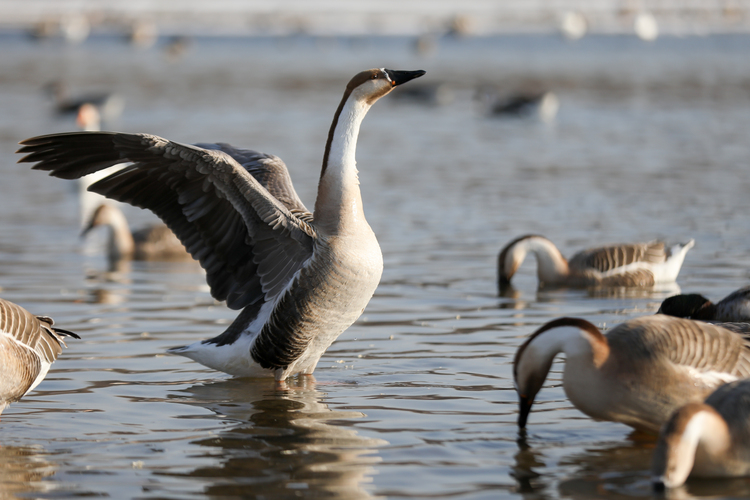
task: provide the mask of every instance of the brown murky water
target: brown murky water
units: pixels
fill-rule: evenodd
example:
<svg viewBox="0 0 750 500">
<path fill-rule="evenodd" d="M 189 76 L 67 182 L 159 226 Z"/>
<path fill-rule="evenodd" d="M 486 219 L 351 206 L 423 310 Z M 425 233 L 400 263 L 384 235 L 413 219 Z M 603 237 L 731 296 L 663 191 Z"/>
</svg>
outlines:
<svg viewBox="0 0 750 500">
<path fill-rule="evenodd" d="M 108 496 L 114 498 L 385 498 L 625 498 L 650 496 L 648 466 L 652 444 L 636 440 L 623 425 L 594 422 L 572 408 L 559 386 L 559 364 L 539 397 L 525 435 L 515 428 L 517 398 L 511 384 L 511 357 L 525 336 L 550 318 L 575 314 L 603 326 L 655 311 L 661 300 L 678 289 L 612 293 L 565 291 L 537 293 L 533 264 L 525 263 L 515 281 L 516 295 L 497 297 L 494 260 L 502 244 L 529 231 L 549 236 L 567 254 L 591 244 L 664 238 L 670 241 L 696 240 L 679 277 L 679 288 L 719 298 L 748 282 L 750 266 L 750 57 L 750 36 L 664 38 L 650 44 L 626 37 L 590 37 L 573 44 L 551 37 L 441 40 L 432 54 L 418 55 L 409 39 L 197 39 L 179 59 L 170 59 L 161 46 L 137 51 L 116 39 L 94 38 L 77 47 L 0 35 L 0 284 L 2 296 L 79 333 L 35 392 L 4 411 L 0 425 L 0 489 L 2 498 Z M 321 360 L 313 380 L 291 380 L 282 388 L 269 381 L 231 379 L 183 358 L 164 355 L 166 349 L 218 334 L 235 314 L 211 299 L 200 270 L 190 264 L 138 263 L 110 272 L 96 240 L 81 242 L 75 187 L 15 163 L 17 142 L 25 137 L 76 128 L 71 119 L 56 117 L 40 87 L 52 79 L 65 79 L 73 92 L 113 88 L 127 99 L 124 114 L 106 128 L 153 133 L 184 142 L 223 141 L 279 155 L 286 161 L 302 199 L 312 207 L 325 135 L 346 81 L 360 69 L 382 66 L 429 71 L 419 84 L 449 83 L 453 99 L 435 107 L 389 96 L 375 106 L 363 124 L 357 156 L 367 216 L 380 241 L 385 259 L 384 279 L 361 320 L 344 333 Z M 562 106 L 555 121 L 487 119 L 472 97 L 483 82 L 510 88 L 547 86 L 558 94 Z M 750 481 L 692 482 L 678 496 L 738 497 L 749 493 Z M 127 213 L 135 227 L 150 220 L 149 214 L 133 209 Z"/>
</svg>

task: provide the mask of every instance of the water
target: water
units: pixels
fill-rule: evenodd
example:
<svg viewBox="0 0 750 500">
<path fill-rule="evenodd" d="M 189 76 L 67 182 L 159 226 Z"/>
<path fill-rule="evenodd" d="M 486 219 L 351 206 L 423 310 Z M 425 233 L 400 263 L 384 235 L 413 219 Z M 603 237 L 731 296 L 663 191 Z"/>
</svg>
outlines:
<svg viewBox="0 0 750 500">
<path fill-rule="evenodd" d="M 138 50 L 105 36 L 67 47 L 8 34 L 1 37 L 0 78 L 0 283 L 2 296 L 79 333 L 38 389 L 3 413 L 0 423 L 0 482 L 5 497 L 42 498 L 105 496 L 116 498 L 626 498 L 650 496 L 648 468 L 653 443 L 633 437 L 624 425 L 594 422 L 571 407 L 560 387 L 561 365 L 556 364 L 534 407 L 526 434 L 516 428 L 517 396 L 512 388 L 511 359 L 524 337 L 549 320 L 562 315 L 581 316 L 603 327 L 655 311 L 662 299 L 680 289 L 717 299 L 748 283 L 750 264 L 749 218 L 750 37 L 744 36 L 664 38 L 650 45 L 627 37 L 590 37 L 576 43 L 540 36 L 440 40 L 432 54 L 415 54 L 411 39 L 195 39 L 181 58 L 171 60 L 162 49 Z M 181 142 L 224 141 L 279 155 L 286 161 L 302 200 L 312 207 L 326 131 L 347 79 L 361 69 L 382 66 L 429 71 L 418 83 L 448 82 L 455 98 L 445 106 L 426 106 L 386 97 L 365 118 L 357 152 L 366 214 L 379 239 L 385 258 L 384 279 L 364 314 L 324 355 L 312 380 L 292 379 L 279 388 L 272 381 L 232 379 L 165 350 L 219 334 L 236 314 L 210 298 L 201 270 L 187 263 L 135 263 L 110 272 L 104 257 L 79 239 L 78 209 L 72 184 L 15 164 L 17 141 L 36 135 L 75 129 L 71 120 L 55 117 L 40 87 L 62 77 L 74 92 L 114 88 L 128 100 L 123 115 L 107 128 L 155 133 Z M 511 238 L 531 232 L 547 235 L 567 256 L 588 245 L 662 238 L 675 242 L 696 238 L 676 287 L 644 291 L 537 291 L 534 264 L 527 261 L 514 279 L 516 293 L 498 298 L 495 283 L 496 252 Z M 473 91 L 482 82 L 513 88 L 540 86 L 555 89 L 562 105 L 555 123 L 489 119 L 478 110 Z M 682 497 L 735 497 L 750 494 L 750 482 L 690 481 Z M 135 208 L 127 213 L 134 227 L 154 220 Z"/>
</svg>

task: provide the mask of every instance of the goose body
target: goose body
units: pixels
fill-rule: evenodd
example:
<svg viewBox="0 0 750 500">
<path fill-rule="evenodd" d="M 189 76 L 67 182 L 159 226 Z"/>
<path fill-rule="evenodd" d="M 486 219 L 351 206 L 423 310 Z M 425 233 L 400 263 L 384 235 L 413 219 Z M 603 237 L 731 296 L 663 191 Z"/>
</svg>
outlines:
<svg viewBox="0 0 750 500">
<path fill-rule="evenodd" d="M 646 243 L 618 244 L 588 249 L 577 253 L 568 261 L 548 238 L 537 235 L 526 235 L 511 241 L 501 251 L 498 257 L 498 283 L 500 288 L 508 286 L 512 277 L 529 253 L 535 254 L 537 262 L 537 272 L 540 288 L 547 286 L 556 287 L 620 286 L 633 287 L 648 287 L 660 283 L 670 283 L 676 280 L 687 252 L 694 244 L 694 240 L 668 248 L 665 243 L 657 241 Z"/>
<path fill-rule="evenodd" d="M 677 410 L 662 429 L 653 458 L 652 469 L 655 489 L 673 488 L 682 485 L 688 476 L 709 477 L 733 477 L 750 476 L 750 380 L 745 379 L 729 383 L 720 387 L 707 398 L 704 403 L 691 403 Z"/>
<path fill-rule="evenodd" d="M 738 334 L 716 325 L 659 315 L 626 321 L 604 334 L 593 324 L 579 318 L 560 318 L 541 327 L 518 349 L 514 361 L 514 382 L 520 398 L 519 426 L 524 427 L 536 395 L 541 388 L 556 355 L 566 354 L 563 385 L 566 394 L 575 407 L 594 419 L 618 422 L 655 434 L 677 408 L 692 402 L 700 402 L 721 384 L 750 376 L 750 343 Z"/>
<path fill-rule="evenodd" d="M 699 320 L 725 322 L 750 322 L 750 285 L 737 290 L 715 304 L 701 294 L 682 294 L 670 297 L 664 300 L 657 313 L 686 318 Z"/>
<path fill-rule="evenodd" d="M 326 145 L 314 213 L 310 213 L 297 196 L 284 163 L 279 158 L 254 151 L 237 149 L 224 144 L 184 145 L 147 134 L 91 133 L 56 134 L 26 140 L 20 152 L 30 153 L 20 161 L 39 162 L 33 167 L 63 178 L 76 178 L 121 162 L 134 163 L 90 187 L 94 192 L 153 211 L 170 227 L 205 269 L 213 297 L 242 312 L 220 336 L 169 351 L 238 377 L 272 374 L 279 380 L 298 373 L 310 374 L 329 345 L 360 316 L 378 285 L 382 271 L 382 256 L 376 237 L 365 220 L 354 155 L 360 124 L 371 105 L 398 85 L 423 75 L 424 71 L 397 71 L 377 68 L 359 73 L 349 82 L 330 129 Z"/>
<path fill-rule="evenodd" d="M 0 299 L 0 414 L 11 403 L 19 400 L 38 385 L 44 379 L 52 364 L 61 353 L 65 337 L 80 338 L 75 334 L 55 327 L 52 318 L 33 315 L 23 308 L 7 300 Z"/>
<path fill-rule="evenodd" d="M 97 227 L 105 226 L 109 228 L 108 249 L 108 257 L 112 260 L 130 259 L 139 260 L 191 260 L 192 258 L 175 234 L 165 224 L 154 224 L 132 232 L 122 211 L 114 205 L 102 204 L 94 212 L 92 217 L 84 231 L 84 235 Z"/>
</svg>

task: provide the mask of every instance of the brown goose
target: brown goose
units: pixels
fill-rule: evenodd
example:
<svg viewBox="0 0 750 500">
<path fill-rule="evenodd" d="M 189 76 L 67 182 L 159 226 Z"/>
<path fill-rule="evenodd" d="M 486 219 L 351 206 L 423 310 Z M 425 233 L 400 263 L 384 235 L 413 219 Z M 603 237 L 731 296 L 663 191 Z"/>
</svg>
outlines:
<svg viewBox="0 0 750 500">
<path fill-rule="evenodd" d="M 707 398 L 704 403 L 690 403 L 677 410 L 662 429 L 654 454 L 652 467 L 654 488 L 658 491 L 682 485 L 689 476 L 708 477 L 731 477 L 750 476 L 750 380 L 745 379 L 726 384 L 720 387 Z"/>
<path fill-rule="evenodd" d="M 571 287 L 610 286 L 647 287 L 659 283 L 668 283 L 676 280 L 687 252 L 694 244 L 694 240 L 668 248 L 663 242 L 656 242 L 612 245 L 585 250 L 577 253 L 568 261 L 551 241 L 540 235 L 525 235 L 510 242 L 501 251 L 498 257 L 498 284 L 501 289 L 508 286 L 512 277 L 523 262 L 528 252 L 536 255 L 539 286 L 567 286 Z"/>
<path fill-rule="evenodd" d="M 52 318 L 33 315 L 23 308 L 4 299 L 0 299 L 0 414 L 11 403 L 19 400 L 38 385 L 45 377 L 51 365 L 60 354 L 65 343 L 63 337 L 81 338 L 74 333 L 54 327 Z"/>
<path fill-rule="evenodd" d="M 117 200 L 152 210 L 170 227 L 205 269 L 213 297 L 242 312 L 224 333 L 214 338 L 171 350 L 217 370 L 240 376 L 274 375 L 279 381 L 295 373 L 311 374 L 324 350 L 361 315 L 378 285 L 382 271 L 382 256 L 376 237 L 365 220 L 355 161 L 355 150 L 361 122 L 373 103 L 399 85 L 423 75 L 425 71 L 400 71 L 374 68 L 355 75 L 347 86 L 332 123 L 326 144 L 314 215 L 310 213 L 297 196 L 284 163 L 277 157 L 221 144 L 185 145 L 147 134 L 97 133 L 54 134 L 25 140 L 19 152 L 30 153 L 20 161 L 38 163 L 33 167 L 62 178 L 76 178 L 121 162 L 134 163 L 94 184 L 90 189 Z"/>
<path fill-rule="evenodd" d="M 192 257 L 172 231 L 165 224 L 156 224 L 131 232 L 126 219 L 121 210 L 114 205 L 102 204 L 94 212 L 92 217 L 82 235 L 88 234 L 94 228 L 103 226 L 109 228 L 108 255 L 111 260 L 131 259 L 138 260 L 192 260 Z"/>
<path fill-rule="evenodd" d="M 619 422 L 650 433 L 657 433 L 674 410 L 690 402 L 700 402 L 721 384 L 750 376 L 750 343 L 740 335 L 720 326 L 661 315 L 655 315 L 626 321 L 604 334 L 593 324 L 578 318 L 560 318 L 541 327 L 518 349 L 514 361 L 514 382 L 520 398 L 519 427 L 524 427 L 536 395 L 542 387 L 555 357 L 562 352 L 566 355 L 563 382 L 565 393 L 576 408 L 594 419 Z"/>
<path fill-rule="evenodd" d="M 682 294 L 670 297 L 664 300 L 657 313 L 686 318 L 699 320 L 725 322 L 750 322 L 750 285 L 737 290 L 715 304 L 701 294 Z"/>
</svg>

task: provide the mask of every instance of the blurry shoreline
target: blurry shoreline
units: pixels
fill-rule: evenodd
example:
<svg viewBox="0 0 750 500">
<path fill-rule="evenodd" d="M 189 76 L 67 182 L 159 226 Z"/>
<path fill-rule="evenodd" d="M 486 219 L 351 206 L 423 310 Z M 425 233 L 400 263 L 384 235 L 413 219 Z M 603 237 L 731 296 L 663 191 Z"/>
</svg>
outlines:
<svg viewBox="0 0 750 500">
<path fill-rule="evenodd" d="M 588 34 L 636 34 L 648 40 L 665 34 L 678 36 L 715 33 L 750 33 L 750 0 L 708 0 L 647 2 L 635 0 L 606 1 L 560 0 L 556 2 L 516 0 L 464 0 L 460 2 L 441 0 L 364 0 L 356 2 L 341 0 L 257 0 L 253 1 L 227 0 L 208 2 L 195 0 L 150 2 L 82 0 L 0 0 L 0 29 L 20 29 L 46 36 L 62 33 L 69 40 L 82 39 L 92 33 L 123 33 L 146 38 L 155 33 L 170 35 L 318 35 L 439 35 L 476 36 L 529 33 L 539 34 L 560 32 L 573 40 Z"/>
</svg>

